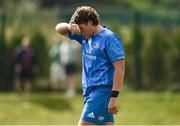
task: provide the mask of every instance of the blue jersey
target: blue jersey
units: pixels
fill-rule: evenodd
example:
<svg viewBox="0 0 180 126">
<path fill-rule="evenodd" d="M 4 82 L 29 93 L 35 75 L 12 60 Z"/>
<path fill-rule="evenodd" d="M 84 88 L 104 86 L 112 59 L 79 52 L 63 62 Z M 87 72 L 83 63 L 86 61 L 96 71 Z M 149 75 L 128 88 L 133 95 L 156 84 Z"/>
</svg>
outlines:
<svg viewBox="0 0 180 126">
<path fill-rule="evenodd" d="M 81 35 L 73 35 L 70 31 L 69 34 L 69 38 L 77 40 L 82 46 L 82 68 L 83 66 L 82 73 L 82 74 L 83 95 L 86 95 L 87 91 L 87 88 L 95 86 L 104 85 L 113 85 L 114 67 L 112 63 L 118 60 L 122 60 L 125 59 L 125 55 L 123 46 L 120 39 L 117 34 L 116 34 L 111 31 L 106 27 L 104 27 L 101 31 L 94 36 L 91 37 L 87 39 Z"/>
</svg>

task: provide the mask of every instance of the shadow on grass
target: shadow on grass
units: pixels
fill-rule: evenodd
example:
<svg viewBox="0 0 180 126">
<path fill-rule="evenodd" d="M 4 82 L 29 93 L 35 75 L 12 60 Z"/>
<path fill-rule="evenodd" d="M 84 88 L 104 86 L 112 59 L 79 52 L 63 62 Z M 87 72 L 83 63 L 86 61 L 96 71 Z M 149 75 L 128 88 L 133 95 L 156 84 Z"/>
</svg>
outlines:
<svg viewBox="0 0 180 126">
<path fill-rule="evenodd" d="M 48 108 L 46 109 L 56 110 L 54 111 L 59 111 L 72 110 L 72 108 L 71 104 L 68 100 L 68 99 L 63 98 L 59 98 L 55 97 L 56 98 L 52 97 L 46 97 L 44 96 L 43 98 L 37 97 L 39 98 L 33 98 L 29 99 L 30 102 L 41 105 L 42 106 Z"/>
</svg>

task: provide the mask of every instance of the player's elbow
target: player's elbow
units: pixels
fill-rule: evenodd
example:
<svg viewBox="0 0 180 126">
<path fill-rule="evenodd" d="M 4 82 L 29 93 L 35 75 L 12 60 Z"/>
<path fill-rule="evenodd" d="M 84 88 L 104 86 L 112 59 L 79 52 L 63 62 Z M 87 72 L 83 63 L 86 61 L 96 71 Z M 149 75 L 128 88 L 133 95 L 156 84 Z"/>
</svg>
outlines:
<svg viewBox="0 0 180 126">
<path fill-rule="evenodd" d="M 67 34 L 68 30 L 67 25 L 66 23 L 60 23 L 55 26 L 55 30 L 59 33 L 63 35 L 66 34 Z"/>
<path fill-rule="evenodd" d="M 59 25 L 58 23 L 55 27 L 55 29 L 58 33 L 60 30 Z"/>
</svg>

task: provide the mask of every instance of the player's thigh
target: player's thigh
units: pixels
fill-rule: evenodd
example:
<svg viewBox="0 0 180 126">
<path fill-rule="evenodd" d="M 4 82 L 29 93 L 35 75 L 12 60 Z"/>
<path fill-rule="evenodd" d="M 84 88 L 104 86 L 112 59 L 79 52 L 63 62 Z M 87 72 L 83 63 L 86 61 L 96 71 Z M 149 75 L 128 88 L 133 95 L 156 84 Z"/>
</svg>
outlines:
<svg viewBox="0 0 180 126">
<path fill-rule="evenodd" d="M 88 122 L 82 121 L 80 120 L 78 124 L 78 126 L 84 126 L 89 125 L 93 126 L 94 125 L 95 126 L 96 124 Z M 105 122 L 105 125 L 112 126 L 114 126 L 114 123 L 112 122 Z"/>
<path fill-rule="evenodd" d="M 112 122 L 105 122 L 105 125 L 113 126 L 115 124 Z"/>
<path fill-rule="evenodd" d="M 89 125 L 93 126 L 94 125 L 95 126 L 95 124 L 93 123 L 82 121 L 80 120 L 78 124 L 78 126 L 84 126 Z"/>
</svg>

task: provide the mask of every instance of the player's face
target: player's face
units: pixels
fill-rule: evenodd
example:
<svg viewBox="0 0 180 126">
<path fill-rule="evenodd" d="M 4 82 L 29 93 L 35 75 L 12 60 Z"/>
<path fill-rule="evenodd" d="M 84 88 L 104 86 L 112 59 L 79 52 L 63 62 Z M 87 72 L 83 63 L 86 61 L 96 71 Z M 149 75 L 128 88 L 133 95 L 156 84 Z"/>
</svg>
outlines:
<svg viewBox="0 0 180 126">
<path fill-rule="evenodd" d="M 79 29 L 80 27 L 81 33 L 84 37 L 85 35 L 85 38 L 88 38 L 93 35 L 93 25 L 89 23 L 85 24 L 84 22 L 83 24 L 79 24 Z"/>
</svg>

